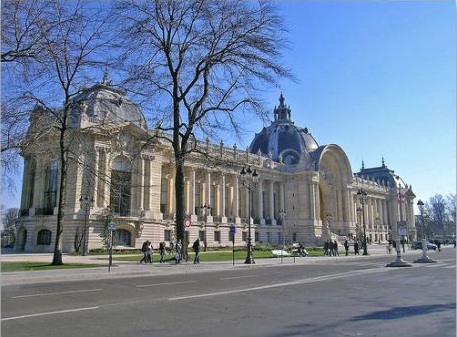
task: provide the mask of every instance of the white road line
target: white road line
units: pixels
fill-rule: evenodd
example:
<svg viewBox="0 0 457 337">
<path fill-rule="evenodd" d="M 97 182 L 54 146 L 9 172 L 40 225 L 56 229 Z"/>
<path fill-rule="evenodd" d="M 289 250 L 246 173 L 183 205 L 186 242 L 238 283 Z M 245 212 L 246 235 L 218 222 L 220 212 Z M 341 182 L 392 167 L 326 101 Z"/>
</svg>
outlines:
<svg viewBox="0 0 457 337">
<path fill-rule="evenodd" d="M 445 265 L 447 266 L 443 266 L 443 268 L 450 269 L 455 269 L 456 267 L 456 265 Z"/>
<path fill-rule="evenodd" d="M 70 294 L 79 293 L 90 292 L 103 291 L 103 289 L 89 289 L 87 290 L 78 290 L 62 292 L 46 293 L 33 294 L 25 295 L 13 296 L 12 299 L 22 298 L 33 297 L 45 296 L 60 295 Z"/>
<path fill-rule="evenodd" d="M 190 299 L 224 295 L 261 290 L 302 284 L 311 283 L 315 282 L 347 277 L 351 277 L 356 275 L 371 274 L 376 272 L 380 272 L 394 270 L 386 268 L 384 269 L 378 268 L 374 269 L 370 269 L 347 272 L 321 276 L 312 278 L 293 281 L 262 286 L 246 288 L 242 289 L 236 289 L 218 292 L 184 296 L 167 298 L 171 301 Z"/>
<path fill-rule="evenodd" d="M 98 306 L 96 307 L 91 307 L 72 309 L 64 310 L 49 312 L 39 313 L 12 317 L 2 318 L 1 321 L 5 321 L 21 319 L 49 315 L 62 314 L 76 312 L 82 311 L 93 310 L 100 308 Z"/>
<path fill-rule="evenodd" d="M 233 277 L 220 278 L 220 280 L 226 280 L 237 279 L 246 278 L 257 277 L 260 275 L 249 275 L 245 276 L 241 276 Z"/>
<path fill-rule="evenodd" d="M 430 264 L 423 265 L 425 266 L 423 267 L 430 268 L 443 267 L 443 264 L 439 263 L 432 263 Z"/>
<path fill-rule="evenodd" d="M 148 287 L 154 286 L 167 285 L 185 284 L 188 283 L 195 283 L 198 281 L 184 281 L 180 282 L 174 282 L 158 283 L 148 284 L 140 285 L 136 285 L 137 288 Z"/>
</svg>

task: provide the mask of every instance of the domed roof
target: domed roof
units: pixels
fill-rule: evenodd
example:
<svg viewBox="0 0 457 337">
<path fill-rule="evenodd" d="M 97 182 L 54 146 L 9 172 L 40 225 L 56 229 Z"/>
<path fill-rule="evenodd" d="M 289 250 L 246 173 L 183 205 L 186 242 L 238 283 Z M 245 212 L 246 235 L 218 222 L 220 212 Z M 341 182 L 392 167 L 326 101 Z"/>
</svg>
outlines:
<svg viewBox="0 0 457 337">
<path fill-rule="evenodd" d="M 281 93 L 279 100 L 281 104 L 274 109 L 274 120 L 269 127 L 264 127 L 261 132 L 256 135 L 250 146 L 250 152 L 255 153 L 260 152 L 265 155 L 271 155 L 273 160 L 277 162 L 282 161 L 287 164 L 298 164 L 302 158 L 309 158 L 308 155 L 319 147 L 317 143 L 307 128 L 300 128 L 294 125 L 290 118 L 292 109 L 284 104 L 285 99 Z"/>
<path fill-rule="evenodd" d="M 70 115 L 72 127 L 84 127 L 88 125 L 114 123 L 131 122 L 145 129 L 147 128 L 145 117 L 138 106 L 126 98 L 126 92 L 122 90 L 117 89 L 112 86 L 107 74 L 105 74 L 103 81 L 89 88 L 83 89 L 82 92 L 73 99 L 71 111 Z"/>
</svg>

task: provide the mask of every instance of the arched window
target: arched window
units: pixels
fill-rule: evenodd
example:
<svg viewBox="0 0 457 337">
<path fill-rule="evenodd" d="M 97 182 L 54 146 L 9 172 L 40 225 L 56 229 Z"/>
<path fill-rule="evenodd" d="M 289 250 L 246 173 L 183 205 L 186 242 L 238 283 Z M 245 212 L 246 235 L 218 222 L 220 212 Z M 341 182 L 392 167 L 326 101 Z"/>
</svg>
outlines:
<svg viewBox="0 0 457 337">
<path fill-rule="evenodd" d="M 131 246 L 131 233 L 128 231 L 123 229 L 119 229 L 117 230 L 116 231 L 116 241 L 118 245 L 127 246 Z"/>
<path fill-rule="evenodd" d="M 48 211 L 44 214 L 52 214 L 53 210 L 57 203 L 57 190 L 59 170 L 59 163 L 58 159 L 53 159 L 49 165 L 46 170 L 46 176 L 45 199 L 46 201 L 45 205 L 45 209 Z"/>
<path fill-rule="evenodd" d="M 40 230 L 37 235 L 37 245 L 50 245 L 51 243 L 52 232 L 50 230 L 44 229 L 42 230 Z"/>
<path fill-rule="evenodd" d="M 112 207 L 113 212 L 121 216 L 130 216 L 131 185 L 131 166 L 127 158 L 123 157 L 117 157 L 113 162 L 112 166 L 111 177 L 110 199 L 110 203 Z"/>
</svg>

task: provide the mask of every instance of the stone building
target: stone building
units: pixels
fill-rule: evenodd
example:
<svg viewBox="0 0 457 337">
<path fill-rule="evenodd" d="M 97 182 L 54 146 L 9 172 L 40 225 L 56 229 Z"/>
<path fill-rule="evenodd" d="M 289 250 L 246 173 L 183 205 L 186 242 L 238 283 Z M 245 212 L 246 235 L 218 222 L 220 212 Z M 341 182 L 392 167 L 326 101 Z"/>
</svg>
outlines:
<svg viewBox="0 0 457 337">
<path fill-rule="evenodd" d="M 231 247 L 230 225 L 236 225 L 235 246 L 247 245 L 249 213 L 251 208 L 251 235 L 255 245 L 300 242 L 308 246 L 321 245 L 327 240 L 362 240 L 365 234 L 369 242 L 384 242 L 394 239 L 398 223 L 406 225 L 410 240 L 415 237 L 413 206 L 414 194 L 411 188 L 382 161 L 382 166 L 353 172 L 344 150 L 336 144 L 319 145 L 307 128 L 296 127 L 291 117 L 292 112 L 281 93 L 278 106 L 273 109 L 274 121 L 256 134 L 249 148 L 244 150 L 204 141 L 197 143 L 198 152 L 192 153 L 185 162 L 185 206 L 187 243 L 199 238 L 208 247 Z M 106 242 L 109 221 L 116 223 L 115 240 L 117 248 L 140 248 L 143 241 L 150 239 L 156 248 L 161 240 L 169 244 L 175 240 L 174 158 L 168 136 L 149 129 L 142 111 L 126 97 L 126 93 L 112 86 L 106 77 L 103 82 L 86 89 L 72 101 L 69 136 L 68 180 L 65 192 L 63 251 L 69 252 L 102 248 Z M 56 233 L 56 224 L 60 169 L 57 137 L 51 131 L 23 149 L 24 165 L 23 187 L 20 215 L 18 221 L 16 250 L 30 252 L 53 252 Z M 43 112 L 38 108 L 31 113 L 29 134 L 33 134 L 52 122 L 52 117 L 43 118 Z M 258 172 L 259 181 L 252 189 L 252 199 L 239 177 L 243 167 Z"/>
</svg>

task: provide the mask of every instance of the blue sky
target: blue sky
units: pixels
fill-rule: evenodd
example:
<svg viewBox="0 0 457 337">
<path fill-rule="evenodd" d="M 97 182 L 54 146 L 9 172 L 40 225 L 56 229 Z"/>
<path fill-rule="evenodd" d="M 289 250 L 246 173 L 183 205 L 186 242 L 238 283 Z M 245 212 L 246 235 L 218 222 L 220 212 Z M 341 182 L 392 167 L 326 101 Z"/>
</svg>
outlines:
<svg viewBox="0 0 457 337">
<path fill-rule="evenodd" d="M 386 165 L 397 173 L 412 187 L 418 199 L 428 200 L 436 194 L 455 194 L 456 182 L 456 35 L 456 10 L 454 1 L 337 1 L 298 1 L 280 3 L 291 34 L 291 48 L 287 53 L 285 60 L 299 79 L 299 83 L 283 82 L 281 89 L 292 110 L 292 118 L 298 126 L 307 127 L 320 145 L 334 143 L 341 146 L 350 160 L 353 172 L 359 171 L 363 159 L 366 168 L 380 166 L 384 157 Z M 272 107 L 278 103 L 279 92 L 272 92 L 270 97 Z"/>
<path fill-rule="evenodd" d="M 274 108 L 281 92 L 292 109 L 292 120 L 301 127 L 307 127 L 320 145 L 335 143 L 342 147 L 351 162 L 353 172 L 358 172 L 363 159 L 366 168 L 380 166 L 383 157 L 387 166 L 392 169 L 411 185 L 418 198 L 427 200 L 436 194 L 455 194 L 456 180 L 456 33 L 456 10 L 454 1 L 297 1 L 278 3 L 290 32 L 290 48 L 286 53 L 284 61 L 294 72 L 299 82 L 284 81 L 279 88 L 268 92 L 264 99 Z M 19 207 L 20 185 L 15 197 L 2 191 L 2 204 L 7 207 Z M 262 128 L 260 123 L 252 123 L 243 144 L 237 144 L 239 148 L 245 148 Z"/>
</svg>

